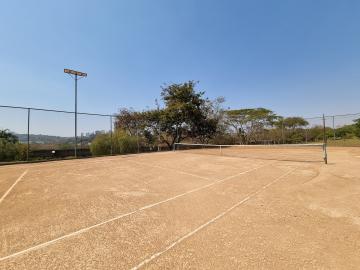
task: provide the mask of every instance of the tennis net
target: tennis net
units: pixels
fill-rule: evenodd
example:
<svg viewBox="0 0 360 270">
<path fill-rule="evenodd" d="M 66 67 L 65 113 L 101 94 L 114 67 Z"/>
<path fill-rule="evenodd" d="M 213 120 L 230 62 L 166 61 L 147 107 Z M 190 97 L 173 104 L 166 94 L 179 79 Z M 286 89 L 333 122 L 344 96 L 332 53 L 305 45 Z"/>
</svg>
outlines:
<svg viewBox="0 0 360 270">
<path fill-rule="evenodd" d="M 327 153 L 326 144 L 277 144 L 255 145 L 225 145 L 203 144 L 179 143 L 174 144 L 174 151 L 180 151 L 184 153 L 227 156 L 243 158 L 260 159 L 287 161 L 312 162 L 319 162 L 323 161 L 327 164 Z"/>
</svg>

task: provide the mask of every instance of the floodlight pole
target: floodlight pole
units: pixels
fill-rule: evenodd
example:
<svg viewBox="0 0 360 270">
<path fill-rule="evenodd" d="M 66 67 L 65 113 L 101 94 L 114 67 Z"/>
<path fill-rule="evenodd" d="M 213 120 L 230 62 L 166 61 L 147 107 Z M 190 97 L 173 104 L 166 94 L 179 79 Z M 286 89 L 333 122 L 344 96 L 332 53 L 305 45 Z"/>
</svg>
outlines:
<svg viewBox="0 0 360 270">
<path fill-rule="evenodd" d="M 80 78 L 87 77 L 87 74 L 82 72 L 68 69 L 64 69 L 64 73 L 71 74 L 69 75 L 74 75 L 75 83 L 75 138 L 74 155 L 76 159 L 77 157 L 77 82 Z"/>
<path fill-rule="evenodd" d="M 30 110 L 32 109 L 28 108 L 27 111 L 27 161 L 29 161 L 29 157 L 30 145 Z"/>
</svg>

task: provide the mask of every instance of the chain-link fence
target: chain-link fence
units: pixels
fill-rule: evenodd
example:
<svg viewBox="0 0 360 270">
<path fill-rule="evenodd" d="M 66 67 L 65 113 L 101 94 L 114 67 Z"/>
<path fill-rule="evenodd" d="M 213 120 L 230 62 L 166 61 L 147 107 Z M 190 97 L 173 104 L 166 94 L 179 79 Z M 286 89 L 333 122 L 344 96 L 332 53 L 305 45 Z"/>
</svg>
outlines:
<svg viewBox="0 0 360 270">
<path fill-rule="evenodd" d="M 308 118 L 296 117 L 278 117 L 273 119 L 250 117 L 235 117 L 229 121 L 229 119 L 225 119 L 225 133 L 219 135 L 210 142 L 217 144 L 295 144 L 322 143 L 326 142 L 331 146 L 360 146 L 360 113 L 355 114 L 350 114 L 327 116 L 321 116 Z"/>
<path fill-rule="evenodd" d="M 160 138 L 160 134 L 166 135 L 160 127 L 152 134 L 149 128 L 142 126 L 143 124 L 135 123 L 135 131 L 127 132 L 116 128 L 117 114 L 77 113 L 77 134 L 75 138 L 75 112 L 69 111 L 7 106 L 0 105 L 0 162 L 15 161 L 26 161 L 75 157 L 83 157 L 118 154 L 135 153 L 164 150 L 169 148 Z M 360 146 L 360 113 L 356 114 L 351 114 L 305 118 L 285 118 L 281 121 L 274 124 L 264 124 L 260 122 L 252 126 L 245 135 L 234 130 L 227 135 L 222 135 L 219 142 L 214 139 L 213 143 L 240 144 L 286 144 L 321 143 L 325 141 L 331 146 Z M 245 142 L 243 136 L 249 136 Z"/>
<path fill-rule="evenodd" d="M 16 139 L 15 143 L 6 143 L 7 140 L 2 140 L 0 147 L 0 161 L 12 161 L 17 160 L 21 161 L 28 160 L 51 159 L 73 157 L 87 157 L 92 155 L 90 147 L 91 143 L 98 134 L 110 134 L 110 140 L 112 137 L 114 123 L 114 115 L 87 113 L 77 113 L 77 136 L 75 139 L 75 113 L 70 111 L 55 110 L 7 106 L 0 106 L 0 129 L 2 133 L 2 139 L 14 136 Z"/>
</svg>

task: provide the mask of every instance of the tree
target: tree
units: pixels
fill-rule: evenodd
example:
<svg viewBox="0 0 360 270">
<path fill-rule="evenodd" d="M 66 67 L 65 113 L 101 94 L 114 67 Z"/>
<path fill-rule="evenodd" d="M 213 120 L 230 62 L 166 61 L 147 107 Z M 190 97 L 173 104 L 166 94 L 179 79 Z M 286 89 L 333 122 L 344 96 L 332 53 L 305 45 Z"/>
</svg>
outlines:
<svg viewBox="0 0 360 270">
<path fill-rule="evenodd" d="M 5 141 L 10 143 L 14 143 L 14 144 L 18 142 L 18 137 L 12 133 L 7 129 L 3 129 L 5 130 L 0 130 L 0 139 L 6 140 Z"/>
<path fill-rule="evenodd" d="M 0 130 L 0 161 L 5 161 L 24 160 L 26 157 L 26 148 L 23 144 L 19 143 L 17 136 L 16 136 L 9 131 L 10 130 L 4 129 L 6 130 Z"/>
<path fill-rule="evenodd" d="M 355 120 L 354 121 L 355 131 L 355 135 L 360 138 L 360 118 Z"/>
<path fill-rule="evenodd" d="M 205 92 L 195 90 L 197 83 L 193 81 L 189 81 L 181 84 L 173 84 L 162 88 L 161 95 L 165 105 L 162 115 L 162 122 L 164 125 L 167 136 L 171 140 L 164 140 L 170 148 L 175 142 L 179 142 L 186 138 L 197 139 L 204 143 L 215 134 L 217 129 L 218 119 L 214 117 L 215 113 L 213 105 L 215 105 L 209 99 L 204 97 Z M 220 98 L 218 101 L 221 102 Z"/>
<path fill-rule="evenodd" d="M 309 124 L 304 118 L 300 117 L 288 117 L 286 118 L 280 117 L 276 123 L 276 127 L 280 130 L 281 130 L 282 141 L 288 143 L 301 143 L 306 141 L 309 140 L 309 136 L 303 128 Z"/>
<path fill-rule="evenodd" d="M 157 109 L 140 112 L 124 108 L 120 110 L 117 116 L 115 125 L 117 129 L 125 130 L 130 136 L 138 135 L 152 148 L 157 140 L 157 144 L 164 143 L 171 149 L 175 143 L 180 142 L 185 139 L 197 140 L 201 142 L 207 142 L 217 131 L 218 124 L 223 114 L 221 106 L 225 99 L 221 97 L 212 101 L 204 97 L 205 92 L 195 90 L 197 83 L 193 81 L 189 81 L 185 83 L 166 85 L 162 88 L 161 95 L 163 103 L 162 109 L 156 100 Z"/>
<path fill-rule="evenodd" d="M 296 128 L 300 128 L 309 125 L 308 121 L 301 117 L 288 117 L 284 119 L 283 122 L 284 127 L 287 128 L 291 129 L 293 132 Z"/>
<path fill-rule="evenodd" d="M 251 109 L 246 109 L 230 110 L 226 111 L 226 120 L 227 124 L 233 128 L 243 144 L 256 143 L 259 141 L 262 136 L 266 132 L 266 128 L 274 125 L 275 121 L 279 118 L 273 111 L 263 108 L 249 108 Z"/>
<path fill-rule="evenodd" d="M 135 111 L 131 108 L 129 109 L 125 108 L 121 108 L 116 118 L 115 126 L 117 129 L 121 129 L 127 132 L 130 136 L 134 136 L 138 135 L 138 132 L 142 129 L 144 124 L 144 120 L 143 113 Z"/>
<path fill-rule="evenodd" d="M 336 136 L 343 139 L 352 138 L 355 136 L 357 136 L 357 131 L 356 124 L 351 124 L 353 125 L 345 125 L 336 129 L 335 134 L 336 132 Z"/>
</svg>

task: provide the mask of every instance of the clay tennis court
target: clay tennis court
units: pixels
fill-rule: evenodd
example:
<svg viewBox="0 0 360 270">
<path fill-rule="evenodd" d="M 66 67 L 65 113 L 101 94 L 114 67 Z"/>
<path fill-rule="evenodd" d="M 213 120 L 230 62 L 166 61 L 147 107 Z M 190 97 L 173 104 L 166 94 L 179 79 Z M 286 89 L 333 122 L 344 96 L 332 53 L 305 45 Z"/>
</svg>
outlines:
<svg viewBox="0 0 360 270">
<path fill-rule="evenodd" d="M 243 156 L 210 155 L 186 151 L 157 153 L 5 166 L 0 167 L 0 269 L 300 269 L 359 269 L 360 260 L 360 148 L 329 148 L 329 165 L 324 165 L 319 150 L 305 149 L 281 153 L 268 151 L 268 158 L 262 158 L 251 149 Z"/>
</svg>

